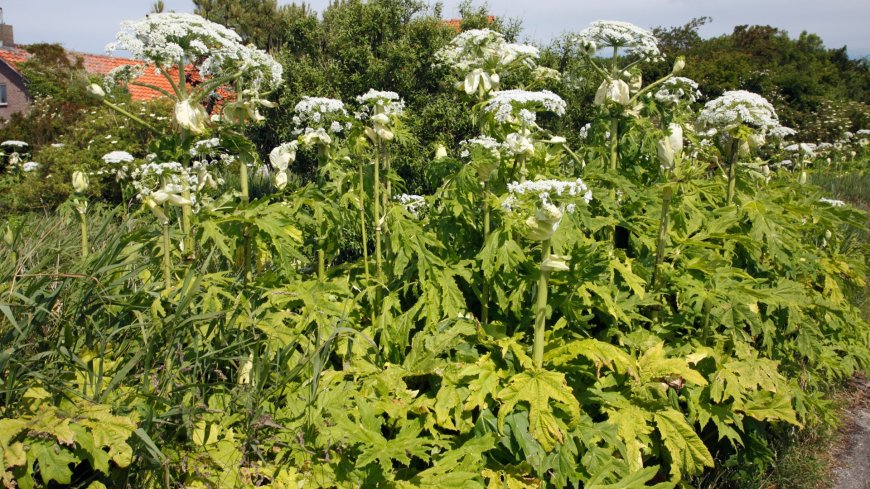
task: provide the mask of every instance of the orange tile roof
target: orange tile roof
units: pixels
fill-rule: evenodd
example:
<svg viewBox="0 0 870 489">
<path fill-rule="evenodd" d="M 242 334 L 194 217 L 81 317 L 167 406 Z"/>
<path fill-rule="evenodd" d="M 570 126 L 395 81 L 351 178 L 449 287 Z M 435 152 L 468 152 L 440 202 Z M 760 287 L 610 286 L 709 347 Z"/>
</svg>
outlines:
<svg viewBox="0 0 870 489">
<path fill-rule="evenodd" d="M 461 32 L 462 19 L 448 19 L 443 21 L 444 24 L 457 32 Z M 492 24 L 495 20 L 495 16 L 489 15 L 487 18 L 488 23 Z"/>
<path fill-rule="evenodd" d="M 153 65 L 146 64 L 142 61 L 124 58 L 69 51 L 70 58 L 81 58 L 86 72 L 96 75 L 105 75 L 115 68 L 126 65 L 145 65 L 143 74 L 134 81 L 158 87 L 172 93 L 172 87 L 163 75 L 157 73 Z M 13 47 L 0 48 L 0 59 L 17 72 L 19 64 L 29 59 L 32 55 L 24 49 Z M 164 96 L 160 92 L 146 87 L 130 84 L 128 87 L 133 101 L 150 100 Z M 173 79 L 177 78 L 177 70 L 171 70 L 169 74 Z"/>
<path fill-rule="evenodd" d="M 17 65 L 22 62 L 26 61 L 31 55 L 25 50 L 15 47 L 2 47 L 0 50 L 0 58 L 15 71 L 18 72 Z"/>
</svg>

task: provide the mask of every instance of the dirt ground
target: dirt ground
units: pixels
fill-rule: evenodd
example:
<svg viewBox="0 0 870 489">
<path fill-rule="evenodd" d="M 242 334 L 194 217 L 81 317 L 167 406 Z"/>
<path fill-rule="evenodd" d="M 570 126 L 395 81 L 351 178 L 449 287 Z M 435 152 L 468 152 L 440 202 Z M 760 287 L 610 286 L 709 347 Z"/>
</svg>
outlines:
<svg viewBox="0 0 870 489">
<path fill-rule="evenodd" d="M 866 379 L 856 380 L 851 383 L 855 401 L 851 408 L 846 411 L 846 417 L 844 421 L 842 442 L 836 447 L 832 456 L 834 463 L 831 473 L 831 489 L 870 489 L 870 382 Z"/>
</svg>

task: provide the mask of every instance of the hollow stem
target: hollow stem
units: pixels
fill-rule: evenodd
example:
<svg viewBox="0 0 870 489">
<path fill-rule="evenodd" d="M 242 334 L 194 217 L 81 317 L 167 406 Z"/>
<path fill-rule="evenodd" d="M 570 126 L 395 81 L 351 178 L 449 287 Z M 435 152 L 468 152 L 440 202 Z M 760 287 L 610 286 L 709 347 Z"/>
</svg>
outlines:
<svg viewBox="0 0 870 489">
<path fill-rule="evenodd" d="M 325 279 L 325 253 L 322 246 L 317 250 L 318 260 L 318 279 L 322 281 Z"/>
<path fill-rule="evenodd" d="M 483 183 L 483 242 L 485 247 L 490 233 L 490 212 L 488 194 L 488 181 Z M 482 292 L 481 296 L 482 308 L 481 315 L 483 324 L 489 324 L 489 298 L 490 296 L 489 283 L 485 273 L 482 273 Z"/>
<path fill-rule="evenodd" d="M 736 165 L 739 149 L 739 139 L 733 138 L 730 149 L 729 160 L 728 187 L 727 189 L 726 204 L 730 206 L 733 202 L 733 198 L 735 193 L 737 176 L 736 171 Z"/>
<path fill-rule="evenodd" d="M 610 168 L 612 176 L 615 177 L 618 171 L 618 143 L 619 137 L 618 133 L 619 127 L 619 122 L 617 117 L 611 117 L 610 138 Z M 611 187 L 610 197 L 612 202 L 616 202 L 616 184 L 614 183 Z M 615 239 L 615 225 L 609 229 L 611 239 Z"/>
<path fill-rule="evenodd" d="M 169 230 L 169 223 L 168 219 L 165 219 L 162 224 L 163 250 L 163 261 L 165 288 L 167 290 L 172 290 L 171 245 Z M 167 216 L 169 212 L 168 205 L 164 204 L 164 212 Z"/>
<path fill-rule="evenodd" d="M 191 222 L 192 210 L 190 204 L 184 204 L 181 209 L 182 211 L 182 231 L 183 235 L 182 240 L 185 256 L 186 259 L 192 261 L 195 257 L 194 243 L 192 233 Z M 182 193 L 182 197 L 189 202 L 191 201 L 191 193 L 189 188 L 185 188 Z"/>
<path fill-rule="evenodd" d="M 373 203 L 374 208 L 375 240 L 376 270 L 377 281 L 382 282 L 382 249 L 381 238 L 382 230 L 380 210 L 381 201 L 380 188 L 380 175 L 381 143 L 378 143 L 378 153 L 375 160 L 374 166 Z"/>
<path fill-rule="evenodd" d="M 550 240 L 544 240 L 542 243 L 542 262 L 541 273 L 539 278 L 535 311 L 534 344 L 533 356 L 535 367 L 539 369 L 543 366 L 547 301 L 548 292 L 549 272 L 543 269 L 543 263 L 550 257 Z"/>
<path fill-rule="evenodd" d="M 657 281 L 660 271 L 660 267 L 663 261 L 664 254 L 668 231 L 669 223 L 669 210 L 674 192 L 673 188 L 670 184 L 665 186 L 663 193 L 662 208 L 657 242 L 655 264 L 653 275 L 650 285 L 655 289 L 657 286 Z"/>
<path fill-rule="evenodd" d="M 81 230 L 81 250 L 83 258 L 88 256 L 89 252 L 89 243 L 88 228 L 87 217 L 85 212 L 79 212 L 80 216 Z"/>
<path fill-rule="evenodd" d="M 365 220 L 365 199 L 364 176 L 364 170 L 362 162 L 359 163 L 359 197 L 360 219 L 363 257 L 365 278 L 367 282 L 370 280 L 369 259 L 367 245 L 367 228 Z"/>
<path fill-rule="evenodd" d="M 249 202 L 249 188 L 248 177 L 247 158 L 240 158 L 240 186 L 241 198 L 244 203 Z"/>
</svg>

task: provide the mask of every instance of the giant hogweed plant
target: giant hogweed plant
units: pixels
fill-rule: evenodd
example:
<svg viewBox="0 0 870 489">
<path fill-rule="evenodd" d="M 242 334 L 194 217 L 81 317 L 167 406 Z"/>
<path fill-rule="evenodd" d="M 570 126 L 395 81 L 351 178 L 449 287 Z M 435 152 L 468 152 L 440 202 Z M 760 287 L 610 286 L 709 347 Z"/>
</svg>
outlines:
<svg viewBox="0 0 870 489">
<path fill-rule="evenodd" d="M 264 159 L 241 133 L 241 124 L 256 122 L 264 86 L 244 77 L 222 80 L 248 58 L 232 34 L 193 16 L 156 17 L 128 27 L 120 40 L 179 77 L 187 63 L 204 59 L 204 90 L 230 85 L 239 98 L 225 106 L 219 122 L 209 121 L 195 102 L 209 94 L 176 92 L 178 133 L 157 136 L 151 157 L 134 166 L 143 208 L 133 214 L 89 212 L 90 254 L 58 264 L 56 249 L 80 246 L 62 231 L 37 235 L 18 225 L 9 228 L 12 265 L 0 281 L 3 390 L 2 481 L 136 487 L 691 487 L 708 467 L 766 457 L 764 438 L 782 427 L 820 422 L 831 412 L 824 398 L 826 386 L 868 366 L 867 329 L 844 291 L 866 279 L 866 259 L 845 249 L 843 231 L 866 224 L 865 216 L 789 179 L 757 173 L 693 127 L 691 83 L 673 77 L 633 91 L 603 145 L 594 146 L 614 124 L 610 109 L 591 125 L 593 143 L 574 151 L 546 129 L 547 117 L 565 112 L 563 99 L 530 86 L 500 91 L 504 67 L 516 62 L 531 69 L 532 50 L 508 46 L 495 32 L 466 35 L 470 55 L 454 55 L 463 93 L 475 99 L 479 128 L 460 147 L 467 162 L 431 196 L 398 195 L 403 183 L 390 164 L 393 141 L 414 137 L 402 127 L 399 94 L 374 90 L 358 98 L 356 111 L 337 100 L 307 97 L 297 108 L 297 139 L 281 143 Z M 619 48 L 659 54 L 653 37 L 626 23 L 597 23 L 586 33 L 610 32 L 600 43 Z M 749 141 L 762 126 L 744 115 L 767 106 L 757 100 L 752 107 L 722 110 L 739 114 L 737 125 L 718 126 L 718 142 Z M 306 185 L 292 172 L 297 151 L 313 151 L 318 163 L 315 179 Z M 622 98 L 625 66 L 603 71 L 605 93 Z M 608 230 L 618 222 L 630 235 L 617 249 Z M 174 49 L 147 48 L 151 39 L 167 40 Z M 229 160 L 238 170 L 209 163 Z"/>
</svg>

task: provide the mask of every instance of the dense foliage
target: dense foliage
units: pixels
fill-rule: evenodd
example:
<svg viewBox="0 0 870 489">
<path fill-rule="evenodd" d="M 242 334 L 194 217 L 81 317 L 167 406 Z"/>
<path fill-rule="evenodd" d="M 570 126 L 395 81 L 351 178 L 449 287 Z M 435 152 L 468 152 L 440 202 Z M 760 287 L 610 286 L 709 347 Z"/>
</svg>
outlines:
<svg viewBox="0 0 870 489">
<path fill-rule="evenodd" d="M 834 423 L 828 389 L 870 365 L 870 327 L 850 300 L 867 280 L 866 214 L 826 195 L 807 178 L 839 167 L 866 172 L 868 132 L 837 133 L 837 144 L 789 147 L 774 107 L 756 94 L 733 90 L 701 107 L 676 76 L 693 65 L 679 58 L 659 80 L 643 82 L 627 65 L 654 67 L 661 56 L 650 33 L 628 23 L 600 22 L 565 40 L 565 72 L 546 67 L 558 57 L 488 29 L 451 30 L 429 16 L 414 16 L 416 2 L 381 1 L 334 3 L 320 21 L 304 12 L 291 25 L 317 40 L 277 54 L 285 66 L 278 90 L 273 60 L 221 27 L 189 15 L 163 14 L 125 25 L 118 43 L 147 60 L 171 65 L 195 59 L 205 81 L 192 89 L 176 78 L 166 100 L 149 109 L 127 106 L 114 87 L 90 87 L 100 103 L 85 134 L 39 149 L 44 165 L 26 167 L 24 142 L 2 142 L 2 173 L 8 187 L 28 187 L 61 176 L 71 195 L 55 215 L 15 215 L 5 222 L 0 266 L 0 475 L 5 486 L 152 487 L 515 487 L 660 488 L 712 486 L 717 470 L 730 469 L 733 480 L 755 485 L 774 456 L 770 446 L 795 427 Z M 210 119 L 204 100 L 233 90 Z M 487 23 L 486 15 L 469 11 L 470 21 Z M 80 163 L 55 169 L 51 159 Z"/>
</svg>

